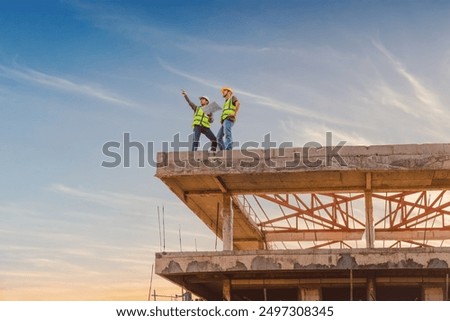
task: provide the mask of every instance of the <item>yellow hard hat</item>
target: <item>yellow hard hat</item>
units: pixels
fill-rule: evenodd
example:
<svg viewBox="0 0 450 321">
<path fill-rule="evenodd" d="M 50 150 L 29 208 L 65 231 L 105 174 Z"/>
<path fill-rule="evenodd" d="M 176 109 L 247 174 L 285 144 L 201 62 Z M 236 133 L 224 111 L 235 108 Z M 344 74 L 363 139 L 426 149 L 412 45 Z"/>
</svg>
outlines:
<svg viewBox="0 0 450 321">
<path fill-rule="evenodd" d="M 225 90 L 231 91 L 229 92 L 233 92 L 232 88 L 228 87 L 222 87 L 221 90 L 222 94 Z"/>
</svg>

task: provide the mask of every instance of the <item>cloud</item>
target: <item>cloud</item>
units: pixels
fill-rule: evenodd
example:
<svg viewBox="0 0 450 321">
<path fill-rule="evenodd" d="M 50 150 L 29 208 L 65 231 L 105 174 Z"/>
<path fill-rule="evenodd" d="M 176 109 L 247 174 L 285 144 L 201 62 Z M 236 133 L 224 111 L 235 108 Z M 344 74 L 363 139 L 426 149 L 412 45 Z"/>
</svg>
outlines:
<svg viewBox="0 0 450 321">
<path fill-rule="evenodd" d="M 400 127 L 399 123 L 408 124 L 408 133 L 415 132 L 419 139 L 427 141 L 446 141 L 448 137 L 447 125 L 450 120 L 449 115 L 444 111 L 448 108 L 441 102 L 441 96 L 447 94 L 434 90 L 425 84 L 421 79 L 409 71 L 403 63 L 397 58 L 379 41 L 372 40 L 372 44 L 380 52 L 387 62 L 393 72 L 401 78 L 394 80 L 388 80 L 385 73 L 379 73 L 378 79 L 367 92 L 372 101 L 372 104 L 382 107 L 393 107 L 400 111 L 404 115 L 389 112 L 391 118 L 387 118 L 385 122 L 390 122 L 394 126 Z M 400 132 L 400 128 L 395 128 L 395 130 Z M 413 118 L 408 120 L 408 116 Z M 395 119 L 395 123 L 391 122 Z"/>
<path fill-rule="evenodd" d="M 175 68 L 171 66 L 160 58 L 158 58 L 158 60 L 161 66 L 166 70 L 174 74 L 193 81 L 203 85 L 211 88 L 218 89 L 221 87 L 218 82 L 215 82 L 207 79 L 192 75 Z"/>
<path fill-rule="evenodd" d="M 113 5 L 115 4 L 87 2 L 72 0 L 66 2 L 79 11 L 81 18 L 86 20 L 97 28 L 114 33 L 140 43 L 148 45 L 152 47 L 165 44 L 178 37 L 177 34 L 151 25 L 148 21 L 144 21 L 135 13 L 128 13 L 123 8 Z"/>
<path fill-rule="evenodd" d="M 154 231 L 158 231 L 159 219 L 164 216 L 166 224 L 165 229 L 168 234 L 177 234 L 179 230 L 175 230 L 175 226 L 185 221 L 188 217 L 178 215 L 186 211 L 185 207 L 179 201 L 166 199 L 158 197 L 149 197 L 126 193 L 119 193 L 107 191 L 87 191 L 71 187 L 61 184 L 51 184 L 50 190 L 75 199 L 81 201 L 79 204 L 92 203 L 90 204 L 98 205 L 97 214 L 90 214 L 83 209 L 71 211 L 64 211 L 65 215 L 71 219 L 78 217 L 86 217 L 90 215 L 91 219 L 103 220 L 109 217 L 108 222 L 112 227 L 120 232 L 133 228 L 137 232 Z M 128 226 L 123 226 L 124 222 L 132 225 Z"/>
<path fill-rule="evenodd" d="M 97 86 L 90 84 L 83 84 L 74 82 L 66 79 L 41 72 L 30 68 L 22 67 L 11 68 L 4 65 L 0 65 L 0 74 L 7 78 L 17 81 L 24 81 L 33 85 L 37 85 L 58 90 L 95 98 L 106 102 L 132 109 L 140 109 L 140 106 L 136 103 L 116 95 Z"/>
<path fill-rule="evenodd" d="M 316 142 L 324 146 L 328 143 L 326 140 L 326 133 L 331 131 L 332 139 L 332 145 L 336 145 L 341 142 L 341 143 L 345 142 L 346 145 L 357 145 L 368 146 L 374 143 L 371 139 L 368 138 L 365 132 L 364 133 L 357 130 L 352 130 L 345 127 L 339 128 L 331 128 L 323 124 L 317 123 L 306 123 L 300 126 L 298 122 L 292 119 L 282 120 L 282 134 L 286 141 L 292 141 L 295 146 L 301 146 L 309 142 Z"/>
<path fill-rule="evenodd" d="M 50 187 L 51 190 L 73 197 L 104 206 L 116 208 L 119 206 L 125 208 L 135 208 L 137 207 L 147 209 L 151 206 L 152 208 L 155 204 L 161 203 L 161 199 L 152 197 L 147 197 L 131 194 L 102 191 L 98 192 L 88 192 L 61 184 L 52 184 Z M 173 202 L 173 205 L 179 205 L 178 202 Z"/>
<path fill-rule="evenodd" d="M 78 1 L 69 2 L 76 8 L 94 25 L 99 28 L 110 31 L 142 44 L 147 45 L 152 48 L 158 43 L 158 49 L 162 46 L 171 46 L 171 48 L 194 53 L 197 59 L 208 52 L 208 57 L 219 54 L 236 54 L 250 56 L 255 60 L 255 54 L 262 54 L 264 60 L 273 58 L 277 61 L 285 61 L 284 57 L 288 54 L 298 59 L 300 57 L 312 59 L 317 63 L 323 64 L 323 57 L 317 58 L 317 53 L 310 54 L 303 48 L 275 46 L 245 44 L 227 45 L 205 38 L 201 38 L 188 34 L 181 35 L 168 28 L 161 27 L 151 22 L 142 20 L 138 15 L 131 15 L 113 5 L 93 5 Z M 252 103 L 264 106 L 273 110 L 292 116 L 306 118 L 327 124 L 356 127 L 356 123 L 338 115 L 333 116 L 329 114 L 325 118 L 323 113 L 313 106 L 303 106 L 301 102 L 291 102 L 274 98 L 269 96 L 257 94 L 241 88 L 235 88 L 236 95 L 251 98 Z M 223 85 L 222 81 L 205 78 L 179 69 L 171 65 L 157 56 L 158 61 L 163 68 L 171 73 L 210 88 L 218 89 Z M 324 53 L 321 48 L 320 54 L 327 56 L 329 62 L 334 62 L 338 53 L 334 50 L 330 53 L 328 48 Z M 282 88 L 292 84 L 289 80 L 285 83 L 277 85 Z"/>
<path fill-rule="evenodd" d="M 153 253 L 159 250 L 150 239 L 158 234 L 151 230 L 152 225 L 148 220 L 144 222 L 136 220 L 128 221 L 124 231 L 117 233 L 116 228 L 117 224 L 111 217 L 111 211 L 105 210 L 104 220 L 86 219 L 80 212 L 75 222 L 68 218 L 72 210 L 62 209 L 42 208 L 36 204 L 0 203 L 0 210 L 2 225 L 0 232 L 0 252 L 3 256 L 0 260 L 0 273 L 4 278 L 2 286 L 6 288 L 4 299 L 21 299 L 48 300 L 61 298 L 88 299 L 104 299 L 107 292 L 112 293 L 114 288 L 119 286 L 125 290 L 141 288 L 138 284 L 148 284 L 149 267 L 153 261 Z M 98 195 L 60 185 L 56 189 L 84 200 L 92 200 L 103 204 L 107 200 L 119 196 L 122 206 L 130 206 L 133 201 L 143 205 L 143 197 L 132 195 L 121 195 L 114 193 L 98 193 Z M 91 294 L 100 287 L 105 287 L 104 293 Z M 137 284 L 126 284 L 133 281 Z M 163 282 L 157 281 L 155 286 Z M 122 297 L 119 290 L 117 296 Z M 137 229 L 142 225 L 142 231 Z"/>
<path fill-rule="evenodd" d="M 401 109 L 410 114 L 416 115 L 418 109 L 415 107 L 419 107 L 419 111 L 425 115 L 430 113 L 430 111 L 436 114 L 440 115 L 444 114 L 444 109 L 440 101 L 438 96 L 431 90 L 424 86 L 420 80 L 406 69 L 406 67 L 388 51 L 386 47 L 379 42 L 374 40 L 372 40 L 373 45 L 384 55 L 393 67 L 394 69 L 411 87 L 415 96 L 420 103 L 413 107 L 401 106 Z"/>
<path fill-rule="evenodd" d="M 328 117 L 325 120 L 322 113 L 314 112 L 312 108 L 304 107 L 275 99 L 268 96 L 259 95 L 245 90 L 234 88 L 235 93 L 242 96 L 251 98 L 253 103 L 266 106 L 272 109 L 290 114 L 309 118 L 327 122 L 327 123 L 343 125 L 349 125 L 354 126 L 354 123 L 348 122 L 337 117 L 333 118 Z M 161 59 L 159 59 L 161 66 L 168 71 L 182 77 L 193 81 L 208 87 L 213 88 L 218 90 L 221 86 L 217 82 L 204 78 L 199 77 L 180 70 L 169 65 Z"/>
</svg>

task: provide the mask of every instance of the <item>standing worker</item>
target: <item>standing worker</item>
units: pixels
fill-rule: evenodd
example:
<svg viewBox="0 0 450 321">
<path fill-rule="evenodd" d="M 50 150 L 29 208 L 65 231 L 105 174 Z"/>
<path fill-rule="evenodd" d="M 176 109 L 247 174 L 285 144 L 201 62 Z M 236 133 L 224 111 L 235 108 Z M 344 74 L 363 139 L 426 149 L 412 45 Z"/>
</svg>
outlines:
<svg viewBox="0 0 450 321">
<path fill-rule="evenodd" d="M 221 150 L 231 150 L 233 146 L 232 133 L 231 129 L 234 124 L 236 120 L 238 111 L 239 111 L 240 103 L 237 98 L 233 94 L 232 89 L 228 87 L 222 87 L 221 90 L 222 96 L 224 97 L 225 101 L 222 112 L 221 119 L 221 127 L 217 135 L 218 143 Z M 223 138 L 225 135 L 225 143 Z"/>
<path fill-rule="evenodd" d="M 216 136 L 213 133 L 210 128 L 210 124 L 214 121 L 211 113 L 207 114 L 204 113 L 202 107 L 209 104 L 209 99 L 207 96 L 203 96 L 199 97 L 200 101 L 200 106 L 195 105 L 189 98 L 185 90 L 182 90 L 182 94 L 187 102 L 194 112 L 193 122 L 192 126 L 193 128 L 194 136 L 192 148 L 192 151 L 196 151 L 199 146 L 200 135 L 203 133 L 211 142 L 211 151 L 216 152 L 217 142 Z"/>
</svg>

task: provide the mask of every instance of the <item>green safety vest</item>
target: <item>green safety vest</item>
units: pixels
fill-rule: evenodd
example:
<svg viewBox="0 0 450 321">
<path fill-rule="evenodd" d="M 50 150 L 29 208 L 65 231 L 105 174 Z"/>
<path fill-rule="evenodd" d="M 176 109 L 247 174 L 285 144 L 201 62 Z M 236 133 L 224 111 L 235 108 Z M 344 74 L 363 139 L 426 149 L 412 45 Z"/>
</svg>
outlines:
<svg viewBox="0 0 450 321">
<path fill-rule="evenodd" d="M 221 117 L 221 120 L 222 122 L 231 115 L 235 113 L 236 109 L 236 107 L 232 102 L 232 97 L 229 98 L 229 99 L 225 101 Z"/>
<path fill-rule="evenodd" d="M 210 128 L 210 124 L 209 120 L 208 115 L 204 113 L 202 108 L 200 107 L 202 106 L 198 106 L 194 114 L 193 122 L 192 127 L 196 126 L 194 125 L 199 125 L 208 128 Z"/>
</svg>

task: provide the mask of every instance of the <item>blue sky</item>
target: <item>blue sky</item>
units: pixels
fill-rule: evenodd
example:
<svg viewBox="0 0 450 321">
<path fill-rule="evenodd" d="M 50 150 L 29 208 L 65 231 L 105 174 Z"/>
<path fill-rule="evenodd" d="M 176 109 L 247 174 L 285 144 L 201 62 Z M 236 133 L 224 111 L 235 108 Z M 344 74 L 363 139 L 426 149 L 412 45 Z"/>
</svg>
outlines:
<svg viewBox="0 0 450 321">
<path fill-rule="evenodd" d="M 103 168 L 101 162 L 111 160 L 101 153 L 103 144 L 109 141 L 123 142 L 123 133 L 130 133 L 131 140 L 143 143 L 152 142 L 157 148 L 178 133 L 185 138 L 191 131 L 191 112 L 179 92 L 184 88 L 194 101 L 200 94 L 222 103 L 219 87 L 232 86 L 241 102 L 239 118 L 234 128 L 235 141 L 261 141 L 268 132 L 278 142 L 289 141 L 300 147 L 312 140 L 324 144 L 326 132 L 332 132 L 335 142 L 343 140 L 349 145 L 357 145 L 448 142 L 450 63 L 450 3 L 446 1 L 105 1 L 18 1 L 0 2 L 0 165 L 0 299 L 13 300 L 37 299 L 100 300 L 121 299 L 146 300 L 154 252 L 160 250 L 157 208 L 164 205 L 166 218 L 167 250 L 179 251 L 179 229 L 183 240 L 183 250 L 214 250 L 215 237 L 154 176 L 154 167 L 139 168 L 134 156 L 131 167 Z M 172 291 L 169 284 L 156 277 L 153 284 L 161 291 Z M 218 131 L 218 123 L 213 123 L 213 131 Z"/>
</svg>

